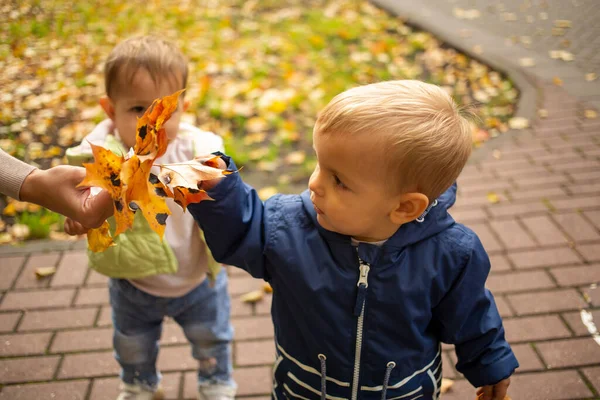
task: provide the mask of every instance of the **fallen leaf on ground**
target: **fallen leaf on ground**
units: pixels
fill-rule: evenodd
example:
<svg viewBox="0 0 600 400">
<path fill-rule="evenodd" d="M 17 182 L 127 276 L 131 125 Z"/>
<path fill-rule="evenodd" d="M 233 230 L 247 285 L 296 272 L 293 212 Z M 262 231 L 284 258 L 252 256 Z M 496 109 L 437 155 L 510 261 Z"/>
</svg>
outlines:
<svg viewBox="0 0 600 400">
<path fill-rule="evenodd" d="M 532 44 L 532 40 L 530 36 L 521 36 L 520 38 L 520 42 L 526 47 L 528 47 Z"/>
<path fill-rule="evenodd" d="M 261 132 L 267 129 L 269 125 L 267 121 L 263 118 L 259 117 L 253 117 L 248 120 L 246 124 L 246 128 L 250 133 L 254 133 Z"/>
<path fill-rule="evenodd" d="M 8 216 L 15 216 L 17 212 L 14 202 L 10 202 L 3 210 L 3 215 Z"/>
<path fill-rule="evenodd" d="M 56 268 L 54 267 L 39 267 L 35 269 L 35 274 L 37 279 L 41 279 L 55 274 L 56 272 Z"/>
<path fill-rule="evenodd" d="M 245 294 L 240 297 L 240 300 L 245 303 L 255 303 L 263 299 L 264 295 L 264 291 L 262 290 L 255 290 Z"/>
<path fill-rule="evenodd" d="M 517 15 L 514 13 L 504 12 L 502 15 L 503 19 L 508 22 L 517 21 Z"/>
<path fill-rule="evenodd" d="M 554 85 L 558 86 L 562 86 L 563 84 L 563 82 L 561 78 L 557 77 L 553 77 L 552 81 Z"/>
<path fill-rule="evenodd" d="M 555 20 L 554 22 L 554 26 L 558 28 L 571 28 L 572 26 L 572 22 L 569 20 Z"/>
<path fill-rule="evenodd" d="M 12 226 L 11 226 L 9 230 L 9 232 L 12 236 L 13 238 L 21 240 L 27 238 L 30 234 L 30 230 L 28 226 L 23 224 L 16 224 Z"/>
<path fill-rule="evenodd" d="M 11 234 L 6 232 L 2 233 L 0 233 L 0 244 L 7 244 L 12 242 L 13 240 L 13 238 Z"/>
<path fill-rule="evenodd" d="M 541 118 L 547 118 L 549 114 L 547 109 L 539 109 L 538 112 L 538 116 Z"/>
<path fill-rule="evenodd" d="M 535 61 L 533 58 L 529 57 L 524 57 L 519 60 L 519 64 L 523 67 L 530 67 L 535 66 Z"/>
<path fill-rule="evenodd" d="M 588 81 L 593 81 L 597 79 L 597 74 L 595 73 L 586 73 L 585 76 L 585 80 Z"/>
<path fill-rule="evenodd" d="M 471 20 L 479 18 L 481 16 L 481 12 L 479 10 L 475 9 L 464 9 L 456 7 L 453 11 L 454 16 L 460 19 L 464 19 Z"/>
<path fill-rule="evenodd" d="M 497 150 L 493 150 L 492 154 L 495 159 L 500 159 L 502 155 L 501 151 L 496 149 Z"/>
<path fill-rule="evenodd" d="M 514 117 L 509 120 L 509 127 L 512 129 L 525 129 L 529 127 L 529 120 L 523 117 Z"/>
<path fill-rule="evenodd" d="M 259 171 L 272 172 L 276 171 L 280 164 L 276 161 L 272 161 L 262 160 L 257 163 L 256 167 Z"/>
<path fill-rule="evenodd" d="M 286 159 L 286 163 L 296 165 L 301 164 L 305 161 L 306 157 L 306 153 L 302 151 L 296 151 L 287 155 Z"/>
<path fill-rule="evenodd" d="M 493 192 L 489 192 L 486 196 L 489 203 L 494 204 L 496 204 L 500 202 L 499 196 L 495 193 Z"/>
<path fill-rule="evenodd" d="M 571 53 L 567 51 L 563 50 L 551 50 L 550 49 L 549 54 L 552 59 L 560 59 L 564 61 L 573 61 L 575 56 Z"/>
<path fill-rule="evenodd" d="M 588 119 L 596 119 L 598 115 L 596 111 L 595 110 L 587 109 L 586 109 L 584 113 L 585 117 Z"/>
</svg>

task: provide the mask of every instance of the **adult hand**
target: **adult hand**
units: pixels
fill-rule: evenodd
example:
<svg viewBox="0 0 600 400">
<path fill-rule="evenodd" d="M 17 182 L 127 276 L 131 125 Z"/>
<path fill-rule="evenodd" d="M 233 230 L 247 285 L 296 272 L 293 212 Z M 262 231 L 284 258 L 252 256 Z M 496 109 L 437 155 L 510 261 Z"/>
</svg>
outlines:
<svg viewBox="0 0 600 400">
<path fill-rule="evenodd" d="M 90 187 L 76 187 L 85 177 L 86 173 L 85 168 L 62 165 L 45 170 L 33 170 L 26 178 L 21 187 L 19 196 L 21 200 L 37 204 L 70 218 L 87 228 L 98 228 L 113 212 L 113 200 L 105 189 L 95 196 L 90 196 Z"/>
</svg>

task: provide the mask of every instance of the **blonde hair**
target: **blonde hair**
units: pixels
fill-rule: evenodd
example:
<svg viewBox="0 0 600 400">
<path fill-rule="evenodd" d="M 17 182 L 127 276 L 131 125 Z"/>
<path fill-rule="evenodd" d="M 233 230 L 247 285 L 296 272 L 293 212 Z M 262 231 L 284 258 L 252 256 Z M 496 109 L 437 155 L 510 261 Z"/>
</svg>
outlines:
<svg viewBox="0 0 600 400">
<path fill-rule="evenodd" d="M 188 74 L 188 65 L 187 60 L 180 50 L 171 42 L 154 36 L 140 36 L 127 39 L 115 46 L 105 63 L 104 73 L 106 93 L 108 97 L 114 96 L 120 83 L 131 81 L 136 73 L 141 68 L 147 70 L 154 82 L 166 78 L 181 85 L 181 89 L 186 87 Z"/>
<path fill-rule="evenodd" d="M 472 146 L 471 126 L 469 120 L 473 115 L 468 111 L 462 110 L 457 106 L 448 93 L 438 86 L 414 80 L 398 80 L 371 84 L 350 89 L 336 96 L 320 114 L 315 125 L 315 134 L 357 135 L 368 134 L 385 150 L 383 165 L 394 183 L 390 184 L 392 191 L 402 192 L 415 190 L 426 195 L 432 202 L 452 185 L 459 175 L 471 154 Z"/>
</svg>

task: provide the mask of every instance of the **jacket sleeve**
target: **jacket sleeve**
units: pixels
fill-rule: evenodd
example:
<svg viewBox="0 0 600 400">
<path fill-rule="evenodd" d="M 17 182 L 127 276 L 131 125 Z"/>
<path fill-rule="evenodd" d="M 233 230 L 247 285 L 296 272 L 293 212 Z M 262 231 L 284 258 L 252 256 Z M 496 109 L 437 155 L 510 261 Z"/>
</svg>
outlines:
<svg viewBox="0 0 600 400">
<path fill-rule="evenodd" d="M 265 270 L 264 248 L 266 243 L 265 236 L 265 207 L 255 190 L 241 180 L 239 173 L 232 173 L 225 178 L 208 193 L 215 201 L 204 201 L 189 205 L 188 209 L 203 231 L 208 245 L 214 258 L 219 262 L 240 267 L 249 272 L 254 277 L 270 280 Z M 228 157 L 222 157 L 228 164 L 228 170 L 236 172 L 236 167 L 233 161 Z"/>
<path fill-rule="evenodd" d="M 4 194 L 15 199 L 19 200 L 20 190 L 25 178 L 36 168 L 17 159 L 0 149 L 0 194 Z"/>
<path fill-rule="evenodd" d="M 504 330 L 501 319 L 492 295 L 485 287 L 485 282 L 490 270 L 490 261 L 480 241 L 474 233 L 470 232 L 471 243 L 465 256 L 466 260 L 458 276 L 452 283 L 450 289 L 434 309 L 434 317 L 440 325 L 441 333 L 441 340 L 446 343 L 455 344 L 458 361 L 456 367 L 469 381 L 473 386 L 478 387 L 494 384 L 510 376 L 519 365 L 509 345 L 505 339 Z"/>
</svg>

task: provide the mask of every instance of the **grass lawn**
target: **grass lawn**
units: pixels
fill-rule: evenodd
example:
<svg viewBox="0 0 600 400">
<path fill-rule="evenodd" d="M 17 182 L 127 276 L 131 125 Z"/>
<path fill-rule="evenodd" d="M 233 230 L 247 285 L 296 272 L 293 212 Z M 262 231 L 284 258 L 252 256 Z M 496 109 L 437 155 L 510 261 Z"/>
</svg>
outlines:
<svg viewBox="0 0 600 400">
<path fill-rule="evenodd" d="M 443 86 L 462 104 L 474 105 L 482 121 L 473 136 L 475 146 L 505 131 L 518 94 L 511 81 L 473 59 L 450 48 L 428 33 L 417 30 L 365 1 L 276 0 L 120 1 L 13 0 L 0 6 L 3 17 L 0 26 L 0 148 L 26 161 L 44 168 L 61 163 L 65 148 L 77 144 L 104 116 L 97 102 L 104 92 L 102 72 L 104 60 L 114 45 L 124 38 L 139 34 L 155 34 L 174 40 L 189 58 L 191 67 L 187 98 L 193 103 L 184 119 L 224 136 L 227 151 L 244 169 L 244 175 L 267 195 L 273 191 L 296 192 L 303 188 L 315 162 L 311 147 L 312 126 L 317 113 L 335 94 L 356 85 L 391 79 L 420 79 Z M 16 224 L 29 226 L 30 235 L 42 237 L 59 228 L 60 220 L 32 206 L 0 198 L 0 210 L 4 209 L 0 226 L 0 242 L 11 242 L 25 235 L 12 227 Z M 38 228 L 53 224 L 49 229 Z"/>
</svg>

